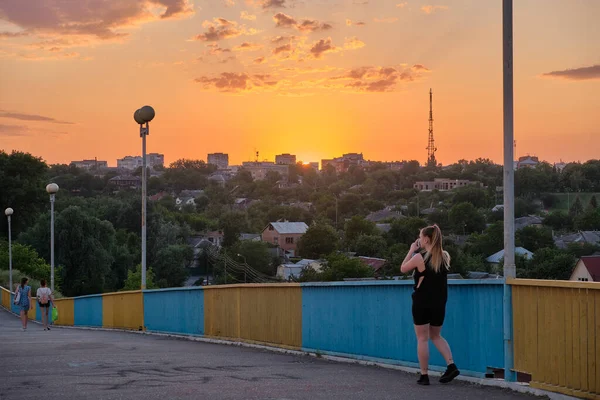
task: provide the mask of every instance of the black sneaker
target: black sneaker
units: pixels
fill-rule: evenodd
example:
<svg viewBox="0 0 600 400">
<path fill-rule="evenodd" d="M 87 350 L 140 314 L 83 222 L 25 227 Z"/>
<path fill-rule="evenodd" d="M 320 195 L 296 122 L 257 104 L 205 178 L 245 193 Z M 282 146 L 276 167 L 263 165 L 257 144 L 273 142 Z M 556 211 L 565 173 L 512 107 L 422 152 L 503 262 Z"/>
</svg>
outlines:
<svg viewBox="0 0 600 400">
<path fill-rule="evenodd" d="M 454 363 L 453 363 L 449 365 L 448 366 L 446 370 L 439 380 L 440 383 L 448 383 L 450 382 L 458 376 L 460 375 L 460 372 Z"/>
<path fill-rule="evenodd" d="M 422 385 L 430 385 L 429 376 L 427 375 L 421 375 L 418 381 L 417 380 L 417 384 Z"/>
</svg>

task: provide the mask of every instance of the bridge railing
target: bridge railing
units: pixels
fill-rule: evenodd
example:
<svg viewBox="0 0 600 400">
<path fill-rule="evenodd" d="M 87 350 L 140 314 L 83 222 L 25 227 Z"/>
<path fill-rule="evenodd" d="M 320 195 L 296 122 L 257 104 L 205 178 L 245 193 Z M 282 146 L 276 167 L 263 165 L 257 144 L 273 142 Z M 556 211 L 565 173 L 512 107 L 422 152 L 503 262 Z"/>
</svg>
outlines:
<svg viewBox="0 0 600 400">
<path fill-rule="evenodd" d="M 121 292 L 56 300 L 59 313 L 57 324 L 153 331 L 268 344 L 281 347 L 414 367 L 418 365 L 411 311 L 412 282 L 407 281 L 359 281 L 297 284 L 247 284 Z M 531 375 L 531 384 L 536 387 L 586 398 L 598 398 L 600 379 L 600 300 L 600 284 L 552 281 L 509 280 L 513 292 L 515 371 Z M 503 327 L 503 280 L 455 280 L 449 282 L 449 298 L 443 332 L 453 351 L 455 360 L 465 375 L 483 377 L 504 366 Z M 444 370 L 445 362 L 431 345 L 432 370 Z M 4 308 L 15 311 L 9 291 L 1 287 L 1 303 Z M 38 320 L 42 317 L 38 306 L 28 315 Z"/>
<path fill-rule="evenodd" d="M 540 280 L 519 280 L 509 280 L 513 293 L 514 339 L 515 369 L 520 372 L 531 374 L 531 385 L 536 387 L 582 398 L 598 399 L 600 391 L 600 284 L 591 282 L 550 281 Z"/>
</svg>

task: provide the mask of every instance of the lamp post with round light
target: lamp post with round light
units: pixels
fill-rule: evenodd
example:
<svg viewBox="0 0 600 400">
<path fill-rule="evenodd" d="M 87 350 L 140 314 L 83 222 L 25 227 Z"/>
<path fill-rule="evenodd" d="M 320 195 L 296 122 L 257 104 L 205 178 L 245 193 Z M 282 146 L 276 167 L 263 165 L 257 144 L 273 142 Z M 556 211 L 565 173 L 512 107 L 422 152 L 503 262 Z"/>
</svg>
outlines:
<svg viewBox="0 0 600 400">
<path fill-rule="evenodd" d="M 147 196 L 147 192 L 146 188 L 147 180 L 146 145 L 146 136 L 149 135 L 149 122 L 153 120 L 155 113 L 154 109 L 149 106 L 144 106 L 134 112 L 134 119 L 140 126 L 140 136 L 142 139 L 142 159 L 143 163 L 142 180 L 142 219 L 141 223 L 142 237 L 141 271 L 141 288 L 142 290 L 146 288 L 146 220 Z"/>
<path fill-rule="evenodd" d="M 54 291 L 54 269 L 55 271 L 54 264 L 54 208 L 55 196 L 59 189 L 59 186 L 55 183 L 51 183 L 46 186 L 46 192 L 50 195 L 51 211 L 51 258 L 51 290 Z"/>
<path fill-rule="evenodd" d="M 13 290 L 12 267 L 12 259 L 11 226 L 11 216 L 13 215 L 14 211 L 11 207 L 7 208 L 6 207 L 5 214 L 7 216 L 8 226 L 8 237 L 9 259 L 9 290 L 11 291 Z"/>
</svg>

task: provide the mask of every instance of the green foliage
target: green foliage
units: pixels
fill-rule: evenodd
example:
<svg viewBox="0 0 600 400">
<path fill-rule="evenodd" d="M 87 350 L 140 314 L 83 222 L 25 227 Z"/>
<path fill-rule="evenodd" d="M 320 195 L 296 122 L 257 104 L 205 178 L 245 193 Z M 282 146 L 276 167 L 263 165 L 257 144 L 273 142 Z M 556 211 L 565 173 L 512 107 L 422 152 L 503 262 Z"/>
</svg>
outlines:
<svg viewBox="0 0 600 400">
<path fill-rule="evenodd" d="M 466 203 L 464 202 L 470 203 L 476 208 L 484 208 L 489 205 L 489 201 L 486 194 L 485 190 L 481 188 L 474 186 L 466 186 L 457 189 L 453 191 L 453 204 Z"/>
<path fill-rule="evenodd" d="M 121 290 L 124 291 L 140 290 L 141 286 L 141 264 L 138 264 L 135 268 L 135 270 L 129 270 L 127 273 L 127 277 Z M 158 287 L 155 283 L 154 273 L 152 269 L 148 268 L 146 271 L 146 289 L 158 289 Z"/>
<path fill-rule="evenodd" d="M 571 206 L 569 210 L 569 214 L 573 217 L 577 217 L 578 215 L 582 214 L 584 210 L 583 207 L 581 200 L 579 196 L 577 196 L 575 201 Z"/>
<path fill-rule="evenodd" d="M 591 243 L 569 243 L 565 252 L 573 256 L 578 259 L 584 256 L 588 256 L 592 255 L 597 252 L 600 252 L 600 245 L 596 245 Z"/>
<path fill-rule="evenodd" d="M 481 234 L 472 234 L 467 241 L 466 250 L 468 253 L 487 257 L 503 249 L 504 244 L 503 225 L 499 223 L 497 223 L 490 226 Z"/>
<path fill-rule="evenodd" d="M 543 248 L 553 248 L 555 247 L 551 229 L 545 228 L 543 227 L 527 226 L 516 232 L 516 245 L 533 252 Z"/>
<path fill-rule="evenodd" d="M 423 219 L 414 217 L 404 218 L 406 219 L 394 220 L 391 224 L 391 229 L 387 234 L 388 244 L 392 245 L 396 243 L 400 243 L 409 244 L 415 241 L 418 237 L 421 229 L 427 226 L 427 223 Z"/>
<path fill-rule="evenodd" d="M 299 241 L 298 248 L 299 255 L 304 258 L 317 259 L 333 252 L 337 249 L 339 240 L 338 235 L 334 228 L 328 224 L 320 223 L 315 223 L 309 227 L 307 231 Z"/>
<path fill-rule="evenodd" d="M 42 160 L 27 153 L 13 151 L 10 155 L 0 149 L 0 205 L 2 205 L 2 218 L 0 218 L 0 236 L 7 237 L 7 219 L 3 214 L 5 207 L 11 207 L 14 211 L 11 223 L 13 238 L 35 222 L 39 213 L 49 206 L 49 200 L 45 188 L 47 183 L 46 174 L 48 167 Z"/>
<path fill-rule="evenodd" d="M 269 247 L 267 243 L 260 241 L 246 241 L 241 241 L 232 246 L 227 252 L 233 259 L 240 263 L 246 262 L 252 268 L 264 274 L 271 276 L 275 275 L 277 265 L 273 265 L 271 253 L 269 251 Z M 243 281 L 243 276 L 239 276 L 238 278 Z"/>
<path fill-rule="evenodd" d="M 386 241 L 382 236 L 378 235 L 360 235 L 356 240 L 354 245 L 352 249 L 355 251 L 357 256 L 375 257 L 382 258 L 386 250 L 387 245 Z"/>
<path fill-rule="evenodd" d="M 544 248 L 535 252 L 532 259 L 523 263 L 517 271 L 517 276 L 521 278 L 538 279 L 568 280 L 577 261 L 577 259 L 570 254 L 554 249 Z"/>
<path fill-rule="evenodd" d="M 186 245 L 171 245 L 158 251 L 155 261 L 151 264 L 155 273 L 157 285 L 162 288 L 183 286 L 184 283 L 189 274 L 189 269 L 193 262 L 194 258 L 194 253 L 192 248 Z"/>
<path fill-rule="evenodd" d="M 574 222 L 572 217 L 567 213 L 563 211 L 554 211 L 549 214 L 545 217 L 543 221 L 543 225 L 548 226 L 557 231 L 568 230 L 572 229 Z"/>
<path fill-rule="evenodd" d="M 449 218 L 449 223 L 451 226 L 453 231 L 457 233 L 467 233 L 480 232 L 485 229 L 485 218 L 471 203 L 465 202 L 457 204 L 451 208 L 448 216 Z"/>
<path fill-rule="evenodd" d="M 598 209 L 598 203 L 595 195 L 592 195 L 592 196 L 590 199 L 588 206 L 589 209 Z"/>
<path fill-rule="evenodd" d="M 373 235 L 377 234 L 376 224 L 372 222 L 367 220 L 360 216 L 354 216 L 345 223 L 345 227 L 344 238 L 347 244 L 353 243 L 359 236 L 364 235 Z"/>
<path fill-rule="evenodd" d="M 326 259 L 326 263 L 321 272 L 316 272 L 310 269 L 304 269 L 298 281 L 304 282 L 311 281 L 341 281 L 347 278 L 364 278 L 373 277 L 373 271 L 371 267 L 365 264 L 357 258 L 350 258 L 342 254 L 331 254 Z"/>
<path fill-rule="evenodd" d="M 50 276 L 50 267 L 37 253 L 33 248 L 19 243 L 13 242 L 12 245 L 12 255 L 13 269 L 17 269 L 27 276 L 38 280 L 43 279 L 49 280 Z M 0 269 L 9 269 L 9 256 L 8 241 L 0 241 Z"/>
<path fill-rule="evenodd" d="M 588 210 L 575 217 L 574 225 L 576 230 L 600 230 L 600 209 L 590 208 Z"/>
</svg>

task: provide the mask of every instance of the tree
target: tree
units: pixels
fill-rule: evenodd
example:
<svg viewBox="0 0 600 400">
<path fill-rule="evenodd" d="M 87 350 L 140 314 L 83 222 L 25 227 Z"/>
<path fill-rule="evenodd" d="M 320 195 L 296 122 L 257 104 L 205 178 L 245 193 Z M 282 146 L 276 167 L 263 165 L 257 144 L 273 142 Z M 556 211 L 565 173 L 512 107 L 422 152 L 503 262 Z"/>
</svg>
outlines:
<svg viewBox="0 0 600 400">
<path fill-rule="evenodd" d="M 520 274 L 522 278 L 539 279 L 568 280 L 577 261 L 572 255 L 553 249 L 544 248 L 535 252 L 533 257 L 530 261 L 526 263 L 525 267 Z"/>
<path fill-rule="evenodd" d="M 593 196 L 590 199 L 590 203 L 589 201 L 588 208 L 591 209 L 598 209 L 598 205 L 597 200 L 595 195 L 591 195 Z"/>
<path fill-rule="evenodd" d="M 12 261 L 13 269 L 18 270 L 31 278 L 34 278 L 38 280 L 43 279 L 49 280 L 50 276 L 50 267 L 37 253 L 32 247 L 13 242 L 12 245 Z M 9 256 L 8 241 L 0 241 L 0 269 L 9 269 Z"/>
<path fill-rule="evenodd" d="M 383 256 L 387 246 L 386 240 L 382 236 L 378 235 L 360 235 L 356 240 L 355 244 L 353 249 L 355 250 L 357 256 L 376 257 L 381 257 Z"/>
<path fill-rule="evenodd" d="M 127 271 L 127 277 L 121 290 L 124 291 L 140 290 L 141 286 L 141 264 L 139 264 L 135 267 L 135 271 L 131 270 Z M 146 271 L 146 289 L 157 289 L 158 287 L 154 281 L 154 271 L 149 267 Z"/>
<path fill-rule="evenodd" d="M 15 237 L 29 226 L 34 224 L 40 212 L 49 206 L 48 196 L 44 189 L 47 183 L 46 174 L 48 167 L 42 160 L 27 153 L 13 151 L 10 155 L 0 150 L 0 180 L 1 184 L 0 197 L 0 204 L 3 208 L 10 207 L 14 209 L 14 214 L 11 220 L 12 233 Z M 7 219 L 3 216 L 0 220 L 0 236 L 7 236 Z"/>
<path fill-rule="evenodd" d="M 55 234 L 56 262 L 62 281 L 62 293 L 68 297 L 100 293 L 105 290 L 107 275 L 111 273 L 111 267 L 114 261 L 115 241 L 115 232 L 111 222 L 103 221 L 84 212 L 80 207 L 71 206 L 57 214 L 55 222 Z M 48 229 L 49 223 L 47 215 L 43 215 L 33 227 L 18 238 L 20 242 L 30 245 L 37 250 L 39 254 L 48 253 Z"/>
<path fill-rule="evenodd" d="M 231 258 L 241 263 L 245 261 L 250 267 L 266 275 L 274 276 L 276 272 L 276 267 L 272 263 L 272 257 L 267 243 L 260 241 L 253 241 L 245 240 L 235 244 L 228 252 Z M 243 280 L 243 275 L 239 275 L 238 279 Z"/>
<path fill-rule="evenodd" d="M 420 218 L 412 217 L 398 220 L 394 220 L 391 224 L 390 230 L 387 234 L 388 244 L 391 245 L 398 243 L 411 245 L 410 244 L 418 238 L 421 229 L 427 226 L 427 222 Z"/>
<path fill-rule="evenodd" d="M 477 208 L 483 208 L 488 206 L 488 201 L 486 193 L 484 189 L 474 186 L 464 186 L 466 187 L 458 188 L 453 191 L 453 203 L 457 204 L 465 202 L 468 202 L 472 204 Z"/>
<path fill-rule="evenodd" d="M 573 217 L 575 217 L 583 213 L 583 206 L 581 200 L 579 196 L 577 196 L 575 201 L 571 207 L 569 211 L 569 214 Z"/>
<path fill-rule="evenodd" d="M 504 230 L 502 224 L 497 223 L 490 226 L 481 234 L 474 234 L 469 237 L 466 247 L 466 251 L 471 254 L 475 254 L 487 257 L 503 249 L 504 237 Z"/>
<path fill-rule="evenodd" d="M 156 259 L 151 265 L 155 272 L 157 285 L 162 288 L 171 287 L 182 287 L 189 274 L 188 270 L 194 259 L 193 249 L 189 246 L 185 245 L 172 245 L 160 250 L 157 255 Z"/>
<path fill-rule="evenodd" d="M 543 225 L 548 226 L 557 231 L 564 230 L 570 230 L 573 226 L 574 222 L 571 216 L 567 213 L 563 211 L 554 211 L 546 216 L 543 221 Z"/>
<path fill-rule="evenodd" d="M 374 274 L 372 268 L 364 263 L 359 258 L 350 258 L 342 254 L 332 254 L 327 257 L 326 262 L 321 272 L 316 272 L 309 268 L 303 270 L 300 277 L 299 281 L 340 281 L 349 278 L 365 278 L 372 277 Z"/>
<path fill-rule="evenodd" d="M 376 224 L 360 216 L 353 216 L 350 220 L 345 223 L 345 233 L 344 238 L 347 244 L 353 243 L 360 235 L 373 235 L 377 234 Z"/>
<path fill-rule="evenodd" d="M 309 227 L 305 234 L 301 238 L 298 244 L 298 252 L 301 257 L 312 259 L 317 259 L 333 252 L 337 249 L 338 243 L 338 234 L 332 226 L 324 223 L 315 223 Z"/>
<path fill-rule="evenodd" d="M 485 217 L 470 203 L 464 202 L 456 205 L 451 208 L 449 214 L 449 222 L 452 228 L 455 233 L 466 233 L 479 232 L 485 229 Z"/>
<path fill-rule="evenodd" d="M 574 225 L 577 230 L 600 230 L 600 209 L 591 208 L 586 211 L 575 217 Z"/>
<path fill-rule="evenodd" d="M 551 230 L 547 228 L 531 226 L 528 226 L 521 229 L 516 232 L 516 241 L 517 245 L 523 247 L 528 250 L 534 252 L 543 248 L 554 248 L 555 246 Z"/>
</svg>

